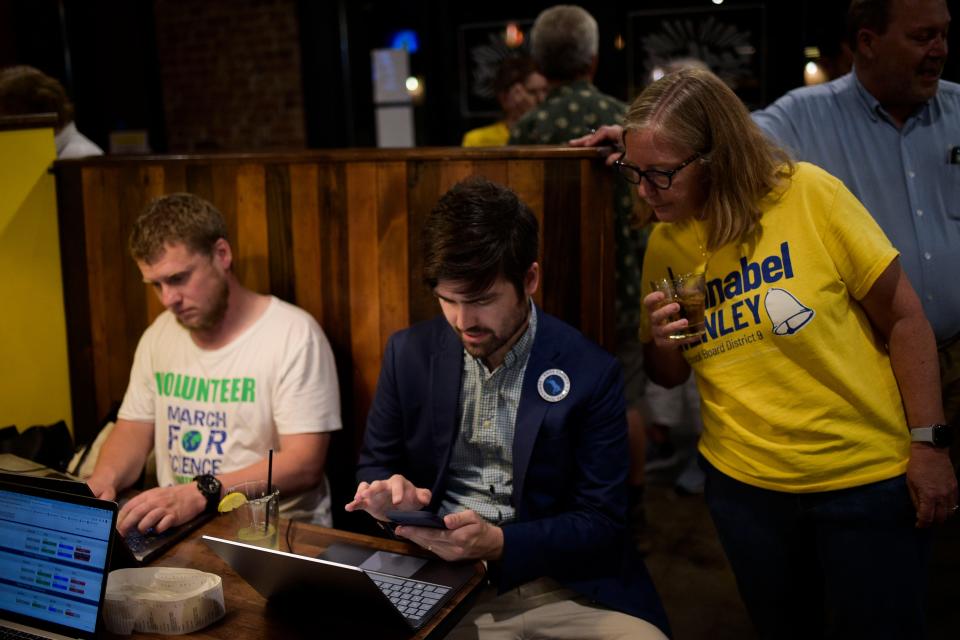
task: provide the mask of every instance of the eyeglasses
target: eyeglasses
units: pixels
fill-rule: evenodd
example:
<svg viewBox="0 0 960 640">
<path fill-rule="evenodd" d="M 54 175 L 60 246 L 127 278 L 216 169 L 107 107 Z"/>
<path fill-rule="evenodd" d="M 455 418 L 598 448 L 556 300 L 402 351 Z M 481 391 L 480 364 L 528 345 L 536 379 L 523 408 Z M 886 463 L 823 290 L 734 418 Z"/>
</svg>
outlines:
<svg viewBox="0 0 960 640">
<path fill-rule="evenodd" d="M 672 170 L 649 169 L 645 171 L 634 165 L 624 161 L 625 151 L 615 162 L 615 166 L 620 175 L 629 183 L 639 185 L 644 177 L 650 185 L 658 189 L 665 190 L 670 188 L 674 177 L 678 172 L 702 156 L 699 152 L 694 154 L 682 162 Z"/>
</svg>

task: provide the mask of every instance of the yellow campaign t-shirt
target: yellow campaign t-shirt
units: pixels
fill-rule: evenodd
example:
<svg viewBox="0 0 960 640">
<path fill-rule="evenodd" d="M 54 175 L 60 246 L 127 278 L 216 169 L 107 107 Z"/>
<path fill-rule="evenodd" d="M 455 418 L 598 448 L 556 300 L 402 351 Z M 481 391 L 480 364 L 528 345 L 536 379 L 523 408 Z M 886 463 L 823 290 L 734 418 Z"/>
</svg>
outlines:
<svg viewBox="0 0 960 640">
<path fill-rule="evenodd" d="M 704 430 L 699 447 L 702 454 L 723 473 L 753 486 L 788 492 L 808 492 L 841 489 L 890 478 L 905 472 L 909 454 L 909 434 L 899 392 L 882 337 L 874 331 L 860 301 L 898 254 L 872 217 L 840 181 L 814 165 L 800 163 L 780 198 L 769 197 L 764 203 L 759 232 L 750 243 L 728 244 L 705 258 L 700 249 L 706 237 L 706 226 L 696 221 L 674 224 L 658 223 L 652 231 L 644 261 L 644 296 L 650 293 L 652 279 L 704 269 L 706 263 L 706 334 L 700 343 L 684 348 L 684 356 L 695 373 L 700 393 Z M 641 325 L 641 341 L 651 341 L 649 315 L 645 313 Z"/>
<path fill-rule="evenodd" d="M 487 147 L 506 146 L 509 140 L 510 134 L 507 124 L 501 120 L 493 124 L 468 131 L 464 136 L 462 142 L 462 147 Z"/>
</svg>

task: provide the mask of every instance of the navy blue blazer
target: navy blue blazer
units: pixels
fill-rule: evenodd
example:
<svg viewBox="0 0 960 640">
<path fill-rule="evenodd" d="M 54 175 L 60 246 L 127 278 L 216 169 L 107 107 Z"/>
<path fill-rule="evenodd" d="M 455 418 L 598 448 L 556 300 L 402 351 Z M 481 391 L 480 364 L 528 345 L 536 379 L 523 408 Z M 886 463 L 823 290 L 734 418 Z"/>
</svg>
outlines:
<svg viewBox="0 0 960 640">
<path fill-rule="evenodd" d="M 622 375 L 618 360 L 571 327 L 538 309 L 537 330 L 526 369 L 516 420 L 513 453 L 513 503 L 517 516 L 514 522 L 503 526 L 504 544 L 501 561 L 490 566 L 500 592 L 545 575 L 605 606 L 643 618 L 669 634 L 666 616 L 643 562 L 628 543 L 626 534 L 628 450 Z M 458 431 L 458 405 L 463 365 L 462 343 L 442 315 L 391 335 L 384 355 L 376 393 L 368 419 L 358 466 L 358 480 L 370 482 L 400 473 L 416 486 L 432 489 L 431 511 L 437 509 L 446 491 L 449 463 Z M 548 369 L 562 369 L 570 379 L 569 395 L 557 402 L 548 402 L 538 393 L 538 378 Z"/>
</svg>

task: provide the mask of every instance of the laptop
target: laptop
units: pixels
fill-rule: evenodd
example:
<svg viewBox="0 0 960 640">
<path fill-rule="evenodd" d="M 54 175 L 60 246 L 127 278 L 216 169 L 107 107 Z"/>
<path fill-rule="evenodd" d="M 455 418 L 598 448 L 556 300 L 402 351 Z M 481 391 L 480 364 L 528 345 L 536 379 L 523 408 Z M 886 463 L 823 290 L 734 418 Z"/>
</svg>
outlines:
<svg viewBox="0 0 960 640">
<path fill-rule="evenodd" d="M 112 569 L 138 567 L 149 563 L 187 535 L 210 520 L 214 514 L 203 513 L 190 521 L 169 529 L 161 533 L 149 532 L 145 534 L 135 530 L 120 538 L 121 544 L 116 544 L 110 565 Z M 79 479 L 51 470 L 46 470 L 45 475 L 35 475 L 31 473 L 18 473 L 0 472 L 0 482 L 16 483 L 26 486 L 90 497 L 94 497 L 88 485 Z M 138 492 L 125 492 L 119 503 L 120 507 Z"/>
<path fill-rule="evenodd" d="M 104 600 L 110 552 L 116 538 L 117 505 L 109 501 L 4 482 L 0 482 L 0 584 L 0 634 L 19 638 L 90 639 L 95 637 Z"/>
<path fill-rule="evenodd" d="M 475 574 L 474 563 L 454 563 L 383 551 L 347 544 L 333 544 L 319 558 L 308 557 L 205 535 L 202 539 L 240 576 L 270 602 L 307 601 L 311 611 L 329 613 L 336 617 L 349 617 L 351 626 L 359 621 L 352 612 L 360 612 L 364 619 L 408 632 L 417 630 L 426 625 L 443 607 Z"/>
</svg>

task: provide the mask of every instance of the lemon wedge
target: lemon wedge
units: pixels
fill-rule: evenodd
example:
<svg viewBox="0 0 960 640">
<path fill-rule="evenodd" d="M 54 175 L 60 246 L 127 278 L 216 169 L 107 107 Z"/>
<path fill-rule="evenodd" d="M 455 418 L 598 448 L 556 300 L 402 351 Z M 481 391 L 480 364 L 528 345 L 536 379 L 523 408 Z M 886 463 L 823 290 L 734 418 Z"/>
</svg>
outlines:
<svg viewBox="0 0 960 640">
<path fill-rule="evenodd" d="M 219 502 L 218 509 L 219 514 L 229 512 L 247 503 L 247 498 L 243 493 L 237 492 L 230 492 Z"/>
</svg>

